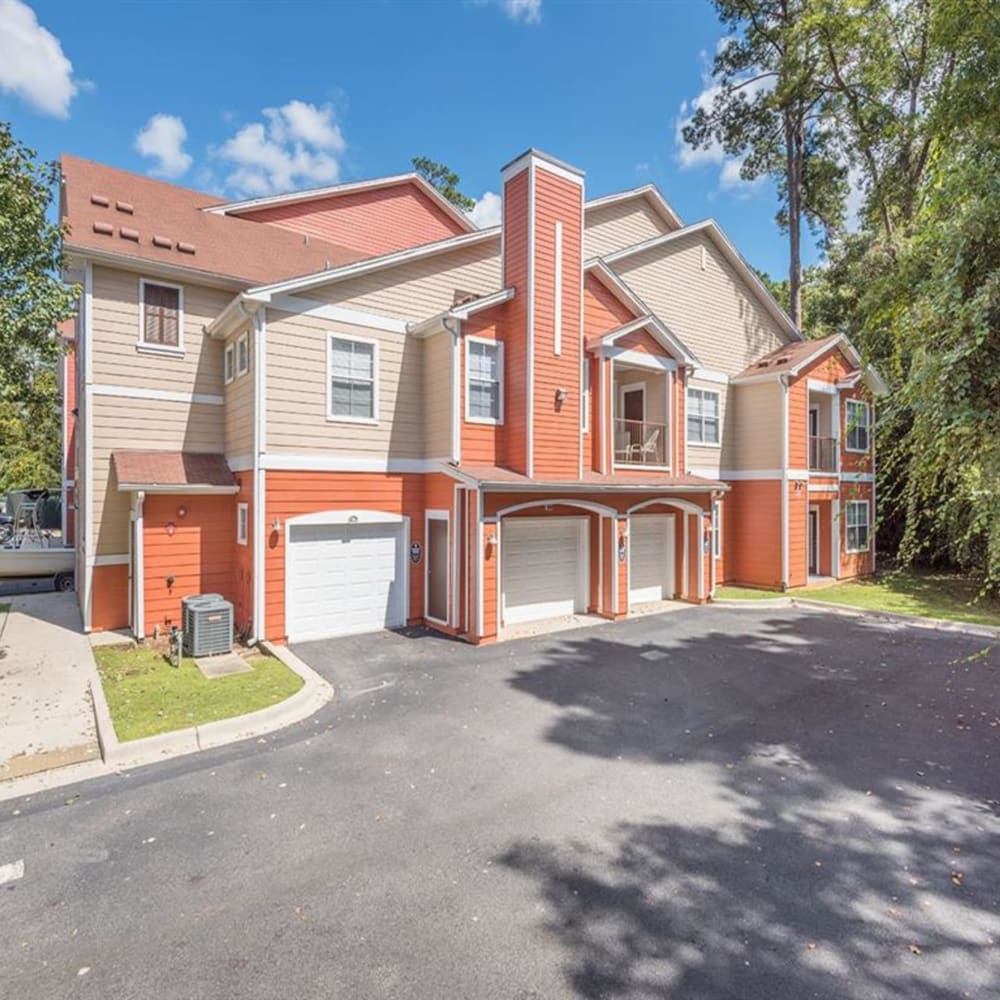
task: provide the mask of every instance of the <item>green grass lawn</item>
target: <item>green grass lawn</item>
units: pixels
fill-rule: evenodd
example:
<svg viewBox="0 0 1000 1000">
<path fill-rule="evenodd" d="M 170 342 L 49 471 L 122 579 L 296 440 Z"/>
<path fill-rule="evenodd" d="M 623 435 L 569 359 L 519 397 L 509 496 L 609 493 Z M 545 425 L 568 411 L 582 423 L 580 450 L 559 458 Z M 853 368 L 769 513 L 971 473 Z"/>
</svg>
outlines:
<svg viewBox="0 0 1000 1000">
<path fill-rule="evenodd" d="M 303 684 L 301 678 L 275 658 L 261 655 L 248 659 L 253 671 L 208 680 L 200 672 L 192 659 L 185 658 L 179 668 L 172 666 L 160 652 L 142 647 L 96 647 L 94 654 L 117 736 L 123 742 L 240 715 L 278 703 L 295 693 Z"/>
<path fill-rule="evenodd" d="M 0 602 L 0 614 L 4 614 L 10 611 L 10 603 L 6 603 Z"/>
<path fill-rule="evenodd" d="M 1000 601 L 986 598 L 976 602 L 979 585 L 976 581 L 956 574 L 900 570 L 881 574 L 871 580 L 848 582 L 814 590 L 797 589 L 788 594 L 814 600 L 885 612 L 906 614 L 1000 627 Z M 736 587 L 719 587 L 716 592 L 717 598 L 749 600 L 780 596 L 775 592 Z"/>
</svg>

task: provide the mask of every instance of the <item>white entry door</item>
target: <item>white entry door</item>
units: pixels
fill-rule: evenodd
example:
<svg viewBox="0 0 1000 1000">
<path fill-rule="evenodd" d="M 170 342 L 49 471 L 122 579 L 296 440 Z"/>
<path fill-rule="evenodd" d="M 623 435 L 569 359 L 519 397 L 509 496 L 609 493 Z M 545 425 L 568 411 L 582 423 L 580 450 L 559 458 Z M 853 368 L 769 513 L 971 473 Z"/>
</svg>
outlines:
<svg viewBox="0 0 1000 1000">
<path fill-rule="evenodd" d="M 395 521 L 382 523 L 290 525 L 286 569 L 286 630 L 290 642 L 361 633 L 405 625 L 406 570 L 403 523 Z"/>
<path fill-rule="evenodd" d="M 646 515 L 640 514 L 631 516 L 629 532 L 629 572 L 630 576 L 629 597 L 630 605 L 672 599 L 675 592 L 675 532 L 673 515 Z"/>
<path fill-rule="evenodd" d="M 516 518 L 503 519 L 501 539 L 502 591 L 503 624 L 507 625 L 585 612 L 587 605 L 587 519 L 583 517 Z"/>
</svg>

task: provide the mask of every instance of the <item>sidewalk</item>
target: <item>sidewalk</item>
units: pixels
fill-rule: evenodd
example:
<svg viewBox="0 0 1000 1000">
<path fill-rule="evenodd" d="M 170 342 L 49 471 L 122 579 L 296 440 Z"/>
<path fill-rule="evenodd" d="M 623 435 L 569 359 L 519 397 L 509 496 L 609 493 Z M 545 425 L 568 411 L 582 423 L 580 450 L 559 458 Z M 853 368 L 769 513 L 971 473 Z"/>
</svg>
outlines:
<svg viewBox="0 0 1000 1000">
<path fill-rule="evenodd" d="M 98 677 L 89 641 L 84 634 L 75 593 L 48 593 L 17 596 L 1 601 L 12 605 L 9 613 L 0 618 L 0 781 L 98 758 L 100 753 L 89 684 Z"/>
</svg>

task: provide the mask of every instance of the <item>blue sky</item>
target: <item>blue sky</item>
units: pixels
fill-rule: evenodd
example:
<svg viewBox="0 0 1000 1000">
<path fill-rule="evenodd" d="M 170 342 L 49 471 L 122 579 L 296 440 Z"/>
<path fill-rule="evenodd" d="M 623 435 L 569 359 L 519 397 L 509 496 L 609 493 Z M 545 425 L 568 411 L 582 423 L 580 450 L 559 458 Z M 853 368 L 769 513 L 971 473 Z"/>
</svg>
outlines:
<svg viewBox="0 0 1000 1000">
<path fill-rule="evenodd" d="M 64 151 L 235 197 L 403 172 L 414 154 L 446 162 L 461 175 L 463 191 L 482 201 L 481 218 L 490 217 L 501 164 L 532 144 L 586 169 L 590 197 L 654 181 L 686 222 L 714 216 L 752 263 L 781 277 L 786 271 L 786 244 L 776 225 L 773 187 L 743 183 L 717 150 L 695 155 L 678 145 L 677 126 L 709 84 L 706 65 L 722 33 L 709 0 L 580 3 L 551 0 L 430 0 L 317 3 L 119 3 L 0 0 L 0 119 L 11 121 L 16 135 L 50 159 Z"/>
</svg>

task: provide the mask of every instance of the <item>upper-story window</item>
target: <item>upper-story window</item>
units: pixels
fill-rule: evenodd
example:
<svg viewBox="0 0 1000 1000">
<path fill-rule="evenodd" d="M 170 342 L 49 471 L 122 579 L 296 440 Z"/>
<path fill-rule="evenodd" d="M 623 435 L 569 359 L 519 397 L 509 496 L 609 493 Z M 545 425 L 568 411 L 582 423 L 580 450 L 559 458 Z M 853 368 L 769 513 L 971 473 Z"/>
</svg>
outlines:
<svg viewBox="0 0 1000 1000">
<path fill-rule="evenodd" d="M 248 374 L 250 365 L 249 334 L 245 332 L 238 337 L 236 344 L 235 359 L 236 373 L 237 377 Z"/>
<path fill-rule="evenodd" d="M 226 346 L 224 353 L 224 379 L 226 384 L 231 383 L 235 377 L 235 345 L 231 344 Z"/>
<path fill-rule="evenodd" d="M 866 402 L 858 400 L 848 399 L 845 404 L 846 430 L 846 447 L 848 451 L 857 452 L 868 452 L 870 444 L 870 409 Z"/>
<path fill-rule="evenodd" d="M 140 284 L 140 322 L 138 348 L 165 353 L 183 353 L 183 290 L 178 286 L 163 284 L 142 280 Z"/>
<path fill-rule="evenodd" d="M 328 418 L 332 420 L 377 423 L 378 403 L 378 343 L 369 340 L 332 334 L 329 338 L 328 363 Z"/>
<path fill-rule="evenodd" d="M 687 388 L 687 442 L 693 444 L 716 445 L 720 444 L 720 393 L 714 390 Z"/>
<path fill-rule="evenodd" d="M 503 343 L 469 337 L 466 341 L 466 419 L 471 422 L 499 424 L 503 422 Z"/>
</svg>

